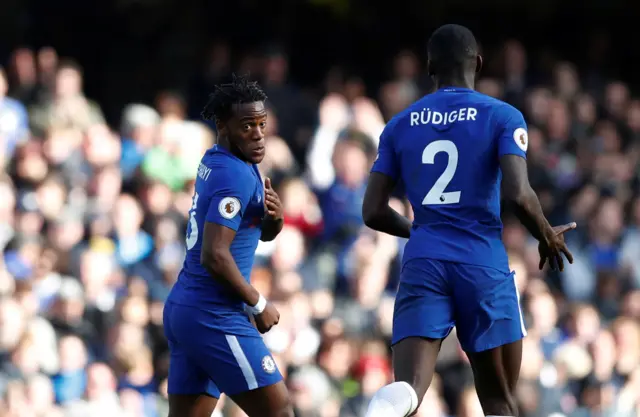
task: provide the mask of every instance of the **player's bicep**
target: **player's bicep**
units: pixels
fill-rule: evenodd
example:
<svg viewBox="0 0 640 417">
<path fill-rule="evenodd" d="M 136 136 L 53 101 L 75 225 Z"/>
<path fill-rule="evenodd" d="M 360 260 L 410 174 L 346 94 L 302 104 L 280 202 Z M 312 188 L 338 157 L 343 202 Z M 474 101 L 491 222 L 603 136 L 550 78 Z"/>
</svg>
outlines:
<svg viewBox="0 0 640 417">
<path fill-rule="evenodd" d="M 396 183 L 395 179 L 381 172 L 371 172 L 367 185 L 363 202 L 362 212 L 363 218 L 366 221 L 376 216 L 379 211 L 387 206 L 391 195 L 393 193 Z"/>
<path fill-rule="evenodd" d="M 220 224 L 206 221 L 203 230 L 203 238 L 202 249 L 203 257 L 213 254 L 220 250 L 229 249 L 236 235 L 236 231 L 226 226 Z"/>
<path fill-rule="evenodd" d="M 500 165 L 502 173 L 502 182 L 501 186 L 503 197 L 509 200 L 516 200 L 530 188 L 528 176 L 526 160 L 522 157 L 514 154 L 505 154 L 500 159 Z"/>
<path fill-rule="evenodd" d="M 498 127 L 498 156 L 502 157 L 506 155 L 516 155 L 525 159 L 529 143 L 527 125 L 521 112 L 512 107 L 506 107 L 499 110 L 497 115 Z"/>
</svg>

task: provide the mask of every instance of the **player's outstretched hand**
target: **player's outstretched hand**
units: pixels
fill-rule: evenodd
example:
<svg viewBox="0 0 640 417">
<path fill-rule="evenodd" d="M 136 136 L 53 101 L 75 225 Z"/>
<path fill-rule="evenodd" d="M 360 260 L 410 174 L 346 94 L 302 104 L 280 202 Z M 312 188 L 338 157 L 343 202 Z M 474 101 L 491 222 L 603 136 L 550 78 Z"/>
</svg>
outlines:
<svg viewBox="0 0 640 417">
<path fill-rule="evenodd" d="M 270 178 L 265 178 L 265 203 L 268 215 L 272 218 L 276 220 L 283 219 L 283 207 L 278 195 L 272 187 Z"/>
<path fill-rule="evenodd" d="M 564 269 L 564 261 L 562 256 L 563 254 L 572 265 L 573 261 L 573 257 L 564 240 L 564 233 L 574 229 L 577 227 L 577 223 L 574 222 L 563 225 L 553 227 L 553 235 L 545 241 L 540 241 L 538 247 L 540 258 L 539 268 L 541 271 L 547 261 L 552 269 L 563 271 Z"/>
<path fill-rule="evenodd" d="M 262 313 L 254 316 L 255 322 L 256 327 L 260 333 L 266 333 L 274 326 L 278 324 L 280 316 L 280 314 L 274 305 L 269 301 Z"/>
</svg>

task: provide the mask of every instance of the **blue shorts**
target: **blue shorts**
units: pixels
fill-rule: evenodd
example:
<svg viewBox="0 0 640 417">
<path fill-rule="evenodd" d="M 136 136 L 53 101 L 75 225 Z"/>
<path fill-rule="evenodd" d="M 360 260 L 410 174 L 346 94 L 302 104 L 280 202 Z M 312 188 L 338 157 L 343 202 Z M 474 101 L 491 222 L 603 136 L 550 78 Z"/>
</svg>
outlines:
<svg viewBox="0 0 640 417">
<path fill-rule="evenodd" d="M 236 394 L 275 384 L 283 379 L 272 357 L 257 329 L 254 336 L 226 334 L 209 326 L 212 313 L 194 307 L 175 304 L 168 301 L 164 308 L 164 328 L 170 350 L 170 361 L 168 383 L 168 394 L 193 395 L 204 394 L 217 398 L 223 393 L 232 396 Z"/>
<path fill-rule="evenodd" d="M 455 325 L 462 348 L 467 352 L 479 352 L 514 342 L 521 339 L 526 335 L 514 273 L 487 267 L 427 259 L 412 259 L 403 266 L 394 310 L 392 343 L 394 344 L 408 337 L 446 338 Z"/>
</svg>

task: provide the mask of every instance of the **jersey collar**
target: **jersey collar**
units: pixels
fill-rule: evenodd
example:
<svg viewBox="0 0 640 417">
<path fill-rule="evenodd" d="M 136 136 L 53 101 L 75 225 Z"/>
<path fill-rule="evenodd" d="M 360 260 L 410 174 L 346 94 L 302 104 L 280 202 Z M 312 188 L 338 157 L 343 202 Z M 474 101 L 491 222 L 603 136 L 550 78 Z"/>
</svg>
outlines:
<svg viewBox="0 0 640 417">
<path fill-rule="evenodd" d="M 244 163 L 246 163 L 251 166 L 255 166 L 255 164 L 251 163 L 249 163 L 239 158 L 229 150 L 226 148 L 217 144 L 215 144 L 211 149 L 210 147 L 210 151 L 215 153 L 216 152 L 224 153 L 225 154 Z"/>
<path fill-rule="evenodd" d="M 473 92 L 474 90 L 468 88 L 453 86 L 445 86 L 437 90 L 437 92 L 451 93 L 466 92 Z"/>
<path fill-rule="evenodd" d="M 216 144 L 211 148 L 212 152 L 217 152 L 226 154 L 230 156 L 235 159 L 239 159 L 239 158 L 226 148 L 217 144 Z"/>
</svg>

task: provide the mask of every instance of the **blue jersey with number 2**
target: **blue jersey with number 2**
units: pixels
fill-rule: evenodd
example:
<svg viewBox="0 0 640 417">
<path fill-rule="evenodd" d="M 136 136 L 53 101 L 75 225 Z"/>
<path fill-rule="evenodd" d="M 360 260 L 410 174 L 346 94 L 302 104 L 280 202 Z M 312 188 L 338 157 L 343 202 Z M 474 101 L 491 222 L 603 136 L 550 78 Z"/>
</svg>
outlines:
<svg viewBox="0 0 640 417">
<path fill-rule="evenodd" d="M 212 327 L 233 334 L 254 334 L 255 330 L 245 316 L 243 302 L 207 272 L 200 262 L 203 230 L 205 222 L 212 222 L 232 229 L 237 232 L 230 249 L 235 262 L 245 279 L 249 281 L 255 253 L 261 233 L 261 221 L 265 214 L 263 197 L 264 193 L 262 181 L 256 165 L 251 165 L 241 160 L 222 147 L 216 145 L 206 152 L 199 167 L 186 236 L 186 244 L 187 252 L 183 267 L 168 299 L 172 303 L 190 306 L 211 312 L 217 318 L 207 323 Z"/>
<path fill-rule="evenodd" d="M 405 249 L 403 263 L 416 258 L 425 258 L 490 267 L 508 271 L 508 260 L 501 236 L 500 201 L 501 172 L 499 162 L 501 155 L 513 154 L 525 158 L 528 143 L 527 128 L 522 113 L 510 105 L 469 89 L 459 88 L 443 88 L 417 101 L 390 121 L 381 136 L 378 157 L 372 170 L 402 181 L 414 212 L 414 221 L 410 239 Z"/>
</svg>

